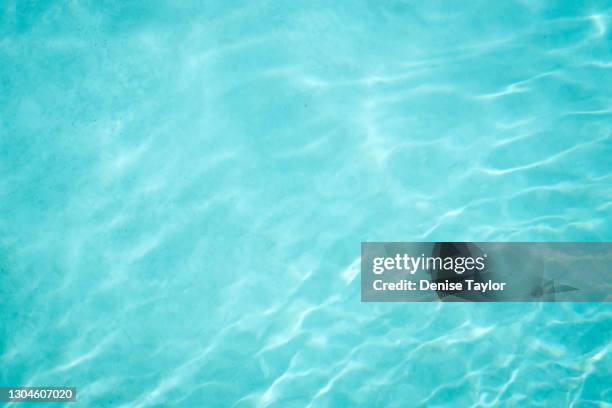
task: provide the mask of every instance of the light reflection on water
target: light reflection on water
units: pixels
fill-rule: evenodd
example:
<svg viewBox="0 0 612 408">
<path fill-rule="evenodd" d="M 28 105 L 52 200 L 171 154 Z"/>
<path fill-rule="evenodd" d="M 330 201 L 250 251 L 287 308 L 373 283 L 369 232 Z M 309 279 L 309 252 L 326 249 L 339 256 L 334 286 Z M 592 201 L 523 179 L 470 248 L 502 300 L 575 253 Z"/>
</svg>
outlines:
<svg viewBox="0 0 612 408">
<path fill-rule="evenodd" d="M 588 406 L 609 403 L 611 311 L 607 304 L 360 304 L 358 262 L 360 241 L 464 240 L 471 241 L 608 241 L 612 239 L 611 37 L 611 6 L 597 1 L 548 6 L 516 2 L 492 7 L 488 1 L 453 6 L 441 3 L 365 2 L 349 6 L 298 2 L 250 4 L 180 2 L 174 5 L 6 3 L 0 10 L 0 274 L 0 385 L 74 385 L 81 406 L 232 406 L 236 407 L 373 406 Z"/>
</svg>

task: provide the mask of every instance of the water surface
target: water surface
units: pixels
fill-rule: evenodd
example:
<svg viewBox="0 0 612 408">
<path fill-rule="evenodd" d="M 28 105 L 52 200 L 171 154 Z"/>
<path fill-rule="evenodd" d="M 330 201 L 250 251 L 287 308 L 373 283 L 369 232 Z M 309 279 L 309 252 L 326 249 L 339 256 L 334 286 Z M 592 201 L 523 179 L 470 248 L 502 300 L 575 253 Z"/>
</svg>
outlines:
<svg viewBox="0 0 612 408">
<path fill-rule="evenodd" d="M 361 304 L 358 278 L 360 241 L 610 241 L 612 237 L 612 6 L 606 1 L 566 2 L 436 2 L 369 1 L 332 4 L 328 2 L 175 2 L 5 1 L 0 7 L 0 385 L 69 385 L 78 387 L 78 406 L 107 407 L 185 406 L 202 407 L 610 406 L 612 307 L 602 304 Z"/>
</svg>

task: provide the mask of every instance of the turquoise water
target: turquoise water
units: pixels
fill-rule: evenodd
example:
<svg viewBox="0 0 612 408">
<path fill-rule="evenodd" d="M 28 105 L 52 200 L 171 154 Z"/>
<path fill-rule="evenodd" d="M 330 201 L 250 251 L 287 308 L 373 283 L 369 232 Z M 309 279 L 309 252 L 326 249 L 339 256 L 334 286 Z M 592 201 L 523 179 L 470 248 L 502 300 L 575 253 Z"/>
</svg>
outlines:
<svg viewBox="0 0 612 408">
<path fill-rule="evenodd" d="M 612 237 L 612 4 L 605 1 L 565 2 L 333 2 L 216 2 L 7 1 L 0 4 L 0 385 L 77 386 L 79 407 L 409 407 L 416 406 L 485 407 L 512 406 L 571 407 L 612 407 L 612 307 L 608 304 L 360 304 L 359 253 L 360 241 L 611 241 Z"/>
</svg>

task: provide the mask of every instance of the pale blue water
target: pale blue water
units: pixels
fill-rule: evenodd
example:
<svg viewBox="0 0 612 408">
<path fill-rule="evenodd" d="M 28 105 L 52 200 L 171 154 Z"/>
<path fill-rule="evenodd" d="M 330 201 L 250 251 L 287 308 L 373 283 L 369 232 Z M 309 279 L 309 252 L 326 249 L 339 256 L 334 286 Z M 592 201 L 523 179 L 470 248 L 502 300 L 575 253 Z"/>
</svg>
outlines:
<svg viewBox="0 0 612 408">
<path fill-rule="evenodd" d="M 78 407 L 349 407 L 476 406 L 612 407 L 611 364 L 612 307 L 608 304 L 361 304 L 358 273 L 360 241 L 446 240 L 497 241 L 612 241 L 612 3 L 604 1 L 530 2 L 225 2 L 4 1 L 0 6 L 0 385 L 78 386 Z"/>
</svg>

